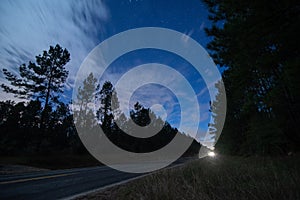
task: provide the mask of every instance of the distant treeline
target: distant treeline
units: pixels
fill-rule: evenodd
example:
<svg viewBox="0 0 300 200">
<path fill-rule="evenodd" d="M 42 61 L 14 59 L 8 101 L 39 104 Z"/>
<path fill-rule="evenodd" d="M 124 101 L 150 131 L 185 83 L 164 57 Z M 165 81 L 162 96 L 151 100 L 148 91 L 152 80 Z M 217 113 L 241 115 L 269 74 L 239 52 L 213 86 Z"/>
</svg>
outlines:
<svg viewBox="0 0 300 200">
<path fill-rule="evenodd" d="M 19 67 L 19 75 L 15 75 L 3 68 L 4 75 L 11 85 L 2 84 L 2 88 L 6 92 L 15 94 L 16 97 L 29 99 L 29 101 L 16 103 L 12 101 L 8 101 L 0 102 L 0 128 L 1 132 L 0 143 L 0 151 L 2 155 L 50 154 L 61 153 L 71 153 L 78 154 L 87 152 L 80 139 L 77 130 L 84 130 L 93 134 L 101 127 L 105 135 L 116 145 L 126 150 L 139 153 L 144 152 L 149 152 L 157 150 L 168 144 L 177 134 L 183 139 L 189 136 L 179 132 L 176 128 L 171 127 L 171 125 L 155 115 L 149 108 L 145 108 L 138 102 L 134 105 L 134 109 L 130 111 L 130 118 L 126 117 L 119 109 L 119 102 L 114 88 L 110 81 L 106 81 L 101 88 L 92 73 L 84 80 L 82 85 L 78 90 L 76 102 L 72 102 L 72 106 L 77 107 L 72 113 L 70 109 L 70 104 L 63 103 L 59 97 L 63 93 L 62 89 L 68 73 L 63 66 L 70 60 L 70 55 L 66 49 L 62 49 L 58 44 L 54 47 L 51 46 L 49 50 L 36 57 L 36 63 L 31 62 L 27 65 L 24 64 Z M 160 127 L 159 132 L 154 136 L 147 138 L 139 138 L 128 135 L 127 133 L 134 131 L 133 123 L 139 126 L 151 126 L 150 128 Z M 191 146 L 185 153 L 185 155 L 197 154 L 200 147 L 199 143 L 194 140 Z M 99 103 L 99 107 L 95 112 L 88 104 L 94 100 Z M 99 131 L 95 134 L 102 134 Z"/>
</svg>

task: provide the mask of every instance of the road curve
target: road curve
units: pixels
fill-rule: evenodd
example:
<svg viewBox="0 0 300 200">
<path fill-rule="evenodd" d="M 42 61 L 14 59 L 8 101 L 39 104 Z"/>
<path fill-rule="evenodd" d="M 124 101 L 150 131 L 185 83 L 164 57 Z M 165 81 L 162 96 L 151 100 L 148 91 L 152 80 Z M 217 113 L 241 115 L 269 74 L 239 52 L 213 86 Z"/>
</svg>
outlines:
<svg viewBox="0 0 300 200">
<path fill-rule="evenodd" d="M 43 172 L 28 173 L 20 175 L 0 175 L 0 199 L 21 199 L 25 200 L 30 199 L 40 199 L 47 200 L 67 198 L 82 193 L 98 189 L 102 187 L 124 181 L 145 174 L 140 174 L 126 173 L 115 170 L 106 166 L 96 166 L 98 167 L 81 168 L 62 170 L 45 171 Z M 180 161 L 176 161 L 172 166 L 180 164 L 190 159 L 180 159 Z"/>
<path fill-rule="evenodd" d="M 135 177 L 142 175 L 140 174 L 133 174 L 121 172 L 110 168 L 106 166 L 100 166 L 98 167 L 83 168 L 77 169 L 61 170 L 33 173 L 16 176 L 10 176 L 2 175 L 0 178 L 0 199 L 42 199 L 47 200 L 64 198 L 99 188 Z"/>
</svg>

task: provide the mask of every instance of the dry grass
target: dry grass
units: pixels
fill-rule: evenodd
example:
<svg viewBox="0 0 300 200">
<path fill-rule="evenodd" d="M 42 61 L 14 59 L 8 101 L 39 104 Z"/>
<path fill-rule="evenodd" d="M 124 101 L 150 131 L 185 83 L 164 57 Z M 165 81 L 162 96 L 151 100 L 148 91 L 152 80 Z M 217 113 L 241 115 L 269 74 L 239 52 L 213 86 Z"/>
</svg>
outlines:
<svg viewBox="0 0 300 200">
<path fill-rule="evenodd" d="M 114 187 L 108 190 L 89 195 L 80 199 L 124 199 L 153 200 L 184 199 L 191 200 L 195 199 L 212 200 L 232 200 L 236 199 L 241 200 L 260 199 L 265 200 L 282 199 L 295 200 L 300 199 L 300 156 L 273 158 L 252 157 L 248 158 L 219 156 L 215 158 L 205 158 L 191 163 L 183 167 L 166 170 L 164 170 L 121 186 Z"/>
</svg>

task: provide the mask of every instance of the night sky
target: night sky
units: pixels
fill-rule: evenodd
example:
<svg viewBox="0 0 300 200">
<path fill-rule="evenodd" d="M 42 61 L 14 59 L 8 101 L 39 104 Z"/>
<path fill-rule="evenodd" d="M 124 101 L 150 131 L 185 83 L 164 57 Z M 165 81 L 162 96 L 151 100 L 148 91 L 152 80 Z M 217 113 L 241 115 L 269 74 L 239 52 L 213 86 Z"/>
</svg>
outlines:
<svg viewBox="0 0 300 200">
<path fill-rule="evenodd" d="M 106 39 L 120 32 L 135 28 L 146 27 L 161 27 L 176 30 L 189 36 L 205 47 L 209 40 L 204 31 L 204 27 L 209 27 L 210 23 L 207 18 L 208 12 L 204 4 L 199 0 L 184 1 L 180 0 L 123 0 L 89 1 L 53 0 L 49 1 L 19 0 L 9 1 L 3 0 L 0 4 L 0 68 L 7 68 L 16 73 L 19 65 L 35 59 L 36 55 L 40 54 L 44 50 L 48 50 L 50 45 L 60 44 L 63 48 L 67 48 L 71 55 L 71 60 L 66 67 L 69 74 L 62 100 L 66 102 L 71 101 L 72 89 L 77 72 L 82 62 L 93 48 Z M 153 49 L 145 49 L 128 53 L 115 60 L 105 73 L 105 79 L 109 80 L 114 84 L 127 70 L 142 64 L 155 62 L 167 65 L 179 71 L 191 84 L 197 96 L 201 113 L 199 127 L 199 133 L 206 132 L 210 116 L 208 111 L 210 98 L 208 94 L 207 87 L 199 74 L 187 61 L 169 52 Z M 154 104 L 161 104 L 167 112 L 162 114 L 157 109 L 157 114 L 161 114 L 161 118 L 166 118 L 174 126 L 178 126 L 180 119 L 180 106 L 175 95 L 167 88 L 160 85 L 151 84 L 140 87 L 132 96 L 130 102 L 131 107 L 137 100 L 146 107 L 150 107 Z M 0 91 L 0 100 L 16 99 L 2 91 Z M 2 74 L 0 74 L 0 83 L 6 82 Z M 101 84 L 106 80 L 100 80 Z"/>
</svg>

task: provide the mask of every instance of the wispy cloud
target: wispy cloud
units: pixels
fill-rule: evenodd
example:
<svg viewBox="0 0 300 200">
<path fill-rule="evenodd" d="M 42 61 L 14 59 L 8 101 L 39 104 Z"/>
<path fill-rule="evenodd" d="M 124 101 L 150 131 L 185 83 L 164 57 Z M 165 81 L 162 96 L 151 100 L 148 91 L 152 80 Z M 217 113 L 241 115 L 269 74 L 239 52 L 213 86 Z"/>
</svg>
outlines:
<svg viewBox="0 0 300 200">
<path fill-rule="evenodd" d="M 47 50 L 50 45 L 60 44 L 63 47 L 68 49 L 71 55 L 71 60 L 66 66 L 69 71 L 69 75 L 65 89 L 70 89 L 74 81 L 76 73 L 83 60 L 92 49 L 92 48 L 98 44 L 104 31 L 102 24 L 106 23 L 110 17 L 110 12 L 102 1 L 72 1 L 68 0 L 64 1 L 57 0 L 49 1 L 38 1 L 30 0 L 24 1 L 22 0 L 8 1 L 3 0 L 0 5 L 0 58 L 1 68 L 7 68 L 15 73 L 19 65 L 30 61 L 34 61 L 36 55 L 41 54 L 43 50 Z M 11 98 L 11 95 L 7 98 L 1 91 L 0 100 Z M 0 83 L 6 82 L 2 74 L 0 76 Z"/>
<path fill-rule="evenodd" d="M 189 39 L 194 32 L 194 30 L 189 30 L 191 31 L 184 33 L 186 34 L 183 34 L 181 38 L 184 43 L 187 43 Z"/>
<path fill-rule="evenodd" d="M 205 28 L 205 24 L 206 25 L 204 21 L 203 21 L 200 26 L 200 31 L 201 31 Z"/>
</svg>

